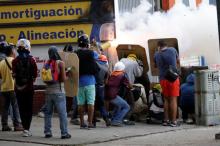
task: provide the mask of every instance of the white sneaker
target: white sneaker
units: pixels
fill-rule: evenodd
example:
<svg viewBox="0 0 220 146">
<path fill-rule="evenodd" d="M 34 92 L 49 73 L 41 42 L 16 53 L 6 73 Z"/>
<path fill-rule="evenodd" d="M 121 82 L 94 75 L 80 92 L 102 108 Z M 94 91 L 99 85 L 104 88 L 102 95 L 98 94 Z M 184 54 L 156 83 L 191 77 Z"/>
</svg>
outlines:
<svg viewBox="0 0 220 146">
<path fill-rule="evenodd" d="M 187 119 L 186 122 L 188 124 L 193 124 L 195 122 L 191 119 Z"/>
<path fill-rule="evenodd" d="M 25 130 L 23 132 L 23 137 L 31 137 L 32 135 L 32 133 L 30 131 L 26 130 Z"/>
<path fill-rule="evenodd" d="M 39 112 L 38 115 L 38 117 L 44 118 L 44 116 L 45 116 L 43 112 Z"/>
</svg>

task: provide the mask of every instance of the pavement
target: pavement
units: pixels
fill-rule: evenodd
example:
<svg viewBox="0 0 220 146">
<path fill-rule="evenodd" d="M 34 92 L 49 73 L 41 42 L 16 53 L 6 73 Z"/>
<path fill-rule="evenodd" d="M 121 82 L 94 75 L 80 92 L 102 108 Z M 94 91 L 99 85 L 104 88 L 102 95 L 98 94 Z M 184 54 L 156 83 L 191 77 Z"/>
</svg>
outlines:
<svg viewBox="0 0 220 146">
<path fill-rule="evenodd" d="M 215 140 L 215 134 L 220 132 L 220 126 L 216 126 L 208 127 L 204 126 L 190 125 L 182 124 L 181 126 L 177 127 L 162 126 L 158 124 L 147 124 L 143 122 L 132 126 L 114 127 L 106 127 L 103 121 L 97 123 L 97 128 L 90 130 L 80 129 L 79 126 L 69 124 L 68 126 L 69 132 L 73 138 L 64 140 L 60 139 L 59 119 L 56 117 L 53 118 L 52 129 L 53 133 L 53 137 L 48 139 L 44 138 L 43 128 L 44 126 L 44 119 L 37 117 L 33 117 L 31 129 L 33 136 L 31 137 L 22 137 L 22 132 L 4 132 L 0 131 L 0 146 L 35 146 L 58 145 L 96 145 L 100 146 L 102 145 L 106 146 L 111 145 L 143 145 L 152 146 L 156 145 L 171 146 L 177 145 L 184 146 L 192 146 L 196 145 L 201 146 L 220 146 L 220 140 Z"/>
</svg>

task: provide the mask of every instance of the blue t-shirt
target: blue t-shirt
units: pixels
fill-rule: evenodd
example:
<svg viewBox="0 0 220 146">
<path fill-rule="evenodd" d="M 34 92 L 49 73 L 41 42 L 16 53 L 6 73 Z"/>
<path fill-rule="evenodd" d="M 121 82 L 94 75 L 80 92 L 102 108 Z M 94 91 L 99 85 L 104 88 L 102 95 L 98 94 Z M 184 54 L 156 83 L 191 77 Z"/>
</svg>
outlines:
<svg viewBox="0 0 220 146">
<path fill-rule="evenodd" d="M 159 70 L 159 79 L 162 80 L 164 79 L 165 73 L 168 68 L 170 65 L 176 68 L 177 66 L 176 61 L 177 63 L 178 54 L 175 48 L 171 47 L 168 47 L 163 49 L 159 52 L 156 52 L 154 56 L 154 60 Z"/>
<path fill-rule="evenodd" d="M 82 87 L 91 85 L 95 85 L 96 83 L 95 76 L 93 75 L 81 75 L 79 79 L 79 87 Z"/>
</svg>

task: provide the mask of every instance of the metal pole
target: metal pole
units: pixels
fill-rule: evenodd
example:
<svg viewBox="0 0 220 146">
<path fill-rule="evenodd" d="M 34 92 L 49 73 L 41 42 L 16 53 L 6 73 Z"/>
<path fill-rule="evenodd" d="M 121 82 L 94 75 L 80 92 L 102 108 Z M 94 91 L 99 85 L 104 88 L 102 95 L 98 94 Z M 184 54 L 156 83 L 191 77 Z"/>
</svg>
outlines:
<svg viewBox="0 0 220 146">
<path fill-rule="evenodd" d="M 220 43 L 220 1 L 218 0 L 216 0 L 216 4 L 217 8 L 216 6 L 217 10 L 217 15 L 218 23 L 218 27 L 219 41 L 219 45 Z"/>
</svg>

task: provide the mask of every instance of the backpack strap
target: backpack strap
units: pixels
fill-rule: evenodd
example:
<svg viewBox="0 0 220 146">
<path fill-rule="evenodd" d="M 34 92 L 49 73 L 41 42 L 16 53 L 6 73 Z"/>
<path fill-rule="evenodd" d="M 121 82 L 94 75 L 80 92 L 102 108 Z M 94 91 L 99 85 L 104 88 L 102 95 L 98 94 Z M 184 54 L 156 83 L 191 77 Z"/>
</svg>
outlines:
<svg viewBox="0 0 220 146">
<path fill-rule="evenodd" d="M 9 69 L 12 70 L 12 68 L 9 63 L 7 59 L 5 57 L 5 61 Z"/>
</svg>

